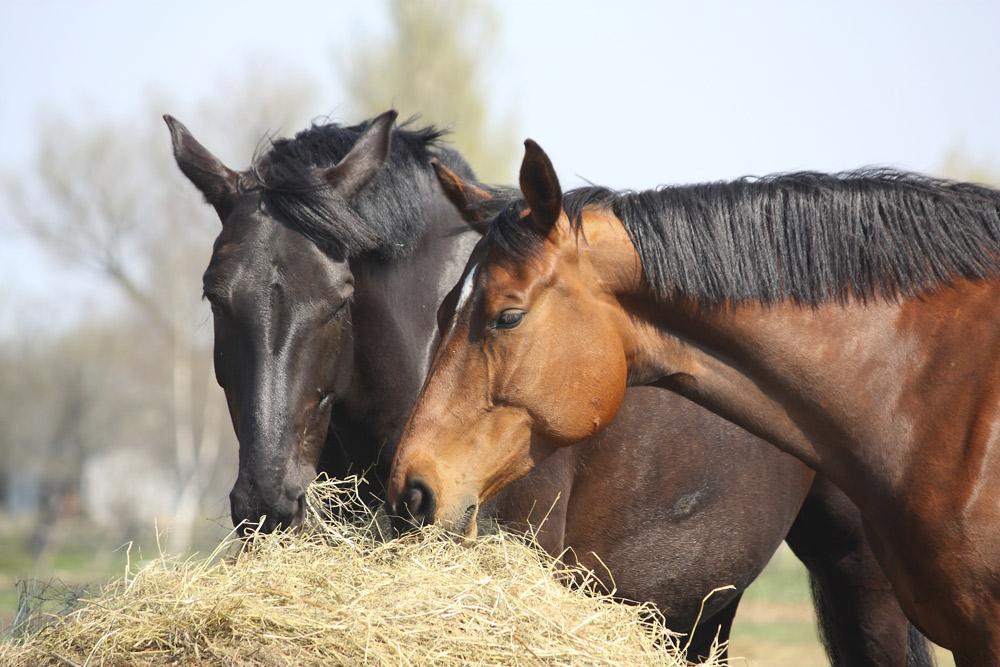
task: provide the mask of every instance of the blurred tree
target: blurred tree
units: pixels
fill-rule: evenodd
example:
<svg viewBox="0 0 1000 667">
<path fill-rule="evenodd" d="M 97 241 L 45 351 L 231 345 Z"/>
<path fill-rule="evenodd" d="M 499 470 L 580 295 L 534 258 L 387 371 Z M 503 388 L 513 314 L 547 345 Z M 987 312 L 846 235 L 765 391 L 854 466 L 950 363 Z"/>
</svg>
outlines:
<svg viewBox="0 0 1000 667">
<path fill-rule="evenodd" d="M 946 155 L 939 170 L 942 176 L 949 179 L 973 182 L 996 186 L 1000 186 L 1000 172 L 989 158 L 977 160 L 970 156 L 964 146 L 956 145 Z"/>
<path fill-rule="evenodd" d="M 85 322 L 58 344 L 26 343 L 39 358 L 19 368 L 14 378 L 36 377 L 39 386 L 29 394 L 3 380 L 0 393 L 18 392 L 44 413 L 3 411 L 0 415 L 0 448 L 20 447 L 22 456 L 45 452 L 44 468 L 72 478 L 78 488 L 85 457 L 93 459 L 100 450 L 147 449 L 152 474 L 165 463 L 173 472 L 174 516 L 166 548 L 174 553 L 188 547 L 206 495 L 224 499 L 228 489 L 211 485 L 223 459 L 229 480 L 235 471 L 235 444 L 223 451 L 220 440 L 233 437 L 227 424 L 225 404 L 212 372 L 210 315 L 201 297 L 201 278 L 220 222 L 176 167 L 162 113 L 179 111 L 158 99 L 142 121 L 74 125 L 53 117 L 40 120 L 34 167 L 2 181 L 15 224 L 66 263 L 94 272 L 123 296 L 124 313 L 107 322 Z M 244 161 L 232 165 L 242 169 L 261 140 L 276 119 L 296 129 L 305 123 L 315 85 L 296 76 L 255 66 L 246 80 L 224 83 L 215 103 L 181 117 L 221 155 Z M 90 347 L 90 357 L 69 351 L 89 331 L 99 330 L 102 344 Z M 85 435 L 88 420 L 102 413 L 109 419 L 100 437 Z M 131 416 L 122 413 L 120 406 L 130 406 Z M 105 479 L 108 485 L 122 484 L 122 480 Z M 48 307 L 58 307 L 56 293 Z M 89 371 L 80 375 L 82 363 Z"/>
<path fill-rule="evenodd" d="M 142 365 L 133 362 L 144 353 L 141 342 L 121 320 L 83 323 L 71 331 L 47 335 L 34 332 L 6 340 L 0 356 L 0 440 L 4 477 L 11 485 L 7 499 L 18 512 L 35 512 L 32 540 L 37 564 L 57 545 L 61 526 L 81 519 L 83 487 L 80 470 L 108 443 L 116 444 L 125 441 L 129 433 L 141 434 L 149 409 L 143 409 L 151 381 L 139 374 Z M 150 471 L 163 470 L 162 462 L 150 465 Z"/>
<path fill-rule="evenodd" d="M 450 139 L 468 160 L 483 181 L 499 183 L 510 182 L 520 149 L 516 122 L 509 116 L 500 120 L 492 118 L 487 65 L 493 60 L 499 23 L 490 6 L 477 0 L 450 0 L 441 2 L 389 0 L 390 33 L 382 39 L 364 35 L 342 52 L 338 65 L 348 98 L 347 106 L 361 115 L 370 116 L 395 107 L 403 119 L 418 114 L 422 122 L 433 123 L 451 130 Z"/>
</svg>

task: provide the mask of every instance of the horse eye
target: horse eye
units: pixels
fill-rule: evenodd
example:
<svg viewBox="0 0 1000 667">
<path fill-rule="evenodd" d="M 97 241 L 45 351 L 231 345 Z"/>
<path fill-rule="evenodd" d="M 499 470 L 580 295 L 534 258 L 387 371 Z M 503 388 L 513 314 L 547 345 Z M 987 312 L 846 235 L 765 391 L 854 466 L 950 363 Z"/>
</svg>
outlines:
<svg viewBox="0 0 1000 667">
<path fill-rule="evenodd" d="M 350 296 L 346 298 L 340 306 L 334 312 L 330 318 L 330 322 L 338 319 L 345 314 L 348 306 L 353 300 L 353 293 Z"/>
<path fill-rule="evenodd" d="M 203 299 L 209 302 L 210 308 L 213 316 L 217 316 L 221 315 L 221 308 L 216 297 L 207 293 L 203 293 Z"/>
<path fill-rule="evenodd" d="M 500 313 L 496 321 L 491 328 L 496 329 L 510 329 L 516 327 L 523 319 L 526 313 L 523 311 L 513 309 L 509 309 Z"/>
</svg>

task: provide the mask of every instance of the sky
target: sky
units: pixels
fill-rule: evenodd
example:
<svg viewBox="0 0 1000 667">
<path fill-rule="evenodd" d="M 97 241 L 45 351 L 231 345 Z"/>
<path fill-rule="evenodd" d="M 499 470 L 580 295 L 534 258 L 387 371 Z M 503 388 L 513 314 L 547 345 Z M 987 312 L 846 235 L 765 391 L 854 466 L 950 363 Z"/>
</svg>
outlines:
<svg viewBox="0 0 1000 667">
<path fill-rule="evenodd" d="M 494 4 L 502 32 L 486 78 L 497 110 L 514 115 L 524 137 L 532 137 L 549 153 L 564 187 L 592 183 L 634 189 L 804 169 L 835 171 L 879 164 L 934 174 L 950 151 L 961 150 L 972 162 L 1000 165 L 1000 1 L 698 2 L 506 0 Z M 14 174 L 32 158 L 35 119 L 44 112 L 84 123 L 148 113 L 148 96 L 154 92 L 190 108 L 224 93 L 219 82 L 262 62 L 311 76 L 321 84 L 315 115 L 337 114 L 345 103 L 334 69 L 334 53 L 361 34 L 378 34 L 386 29 L 385 7 L 379 2 L 216 0 L 212 2 L 0 0 L 0 169 Z M 31 304 L 50 298 L 55 284 L 72 284 L 78 308 L 102 299 L 103 284 L 62 268 L 57 260 L 0 221 L 0 333 Z"/>
</svg>

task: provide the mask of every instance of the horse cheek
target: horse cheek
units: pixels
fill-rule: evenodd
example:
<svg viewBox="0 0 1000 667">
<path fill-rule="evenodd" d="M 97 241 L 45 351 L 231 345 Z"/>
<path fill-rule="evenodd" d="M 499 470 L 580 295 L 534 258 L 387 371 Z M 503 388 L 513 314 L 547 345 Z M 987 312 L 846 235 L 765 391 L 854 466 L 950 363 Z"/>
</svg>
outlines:
<svg viewBox="0 0 1000 667">
<path fill-rule="evenodd" d="M 598 387 L 592 400 L 595 411 L 591 426 L 591 435 L 605 428 L 614 418 L 624 398 L 627 384 L 627 365 L 624 355 L 617 355 L 604 359 L 602 381 Z"/>
<path fill-rule="evenodd" d="M 577 383 L 567 384 L 568 391 L 564 394 L 562 403 L 563 411 L 561 418 L 555 419 L 559 424 L 559 438 L 569 444 L 588 438 L 604 428 L 613 420 L 624 398 L 627 378 L 627 368 L 624 356 L 605 353 L 594 353 L 576 361 L 582 372 Z"/>
</svg>

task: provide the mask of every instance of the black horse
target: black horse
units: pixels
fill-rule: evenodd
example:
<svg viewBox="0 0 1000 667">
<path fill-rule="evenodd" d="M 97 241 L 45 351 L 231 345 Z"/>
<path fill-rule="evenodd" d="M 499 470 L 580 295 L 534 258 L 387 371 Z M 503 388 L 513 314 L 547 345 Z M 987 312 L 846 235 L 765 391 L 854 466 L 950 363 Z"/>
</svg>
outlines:
<svg viewBox="0 0 1000 667">
<path fill-rule="evenodd" d="M 245 171 L 232 171 L 197 142 L 182 124 L 167 115 L 178 166 L 217 211 L 223 223 L 203 284 L 214 315 L 216 375 L 225 392 L 240 447 L 239 474 L 230 496 L 233 524 L 271 530 L 300 525 L 306 485 L 321 471 L 335 477 L 366 471 L 373 495 L 381 496 L 400 432 L 424 378 L 437 340 L 436 309 L 458 278 L 477 237 L 442 193 L 430 161 L 434 158 L 469 182 L 474 174 L 459 154 L 441 145 L 436 129 L 393 129 L 395 111 L 354 126 L 316 125 L 290 139 L 278 140 Z M 729 583 L 736 589 L 716 594 L 708 602 L 688 652 L 693 661 L 704 654 L 716 635 L 726 640 L 741 595 L 784 538 L 810 569 L 828 651 L 836 664 L 931 664 L 924 640 L 909 627 L 864 540 L 856 511 L 840 492 L 792 458 L 682 398 L 657 388 L 632 388 L 614 423 L 597 437 L 564 450 L 509 487 L 493 502 L 493 515 L 508 524 L 536 527 L 540 545 L 554 555 L 563 551 L 595 570 L 620 599 L 655 602 L 672 629 L 691 629 L 706 594 Z"/>
</svg>

